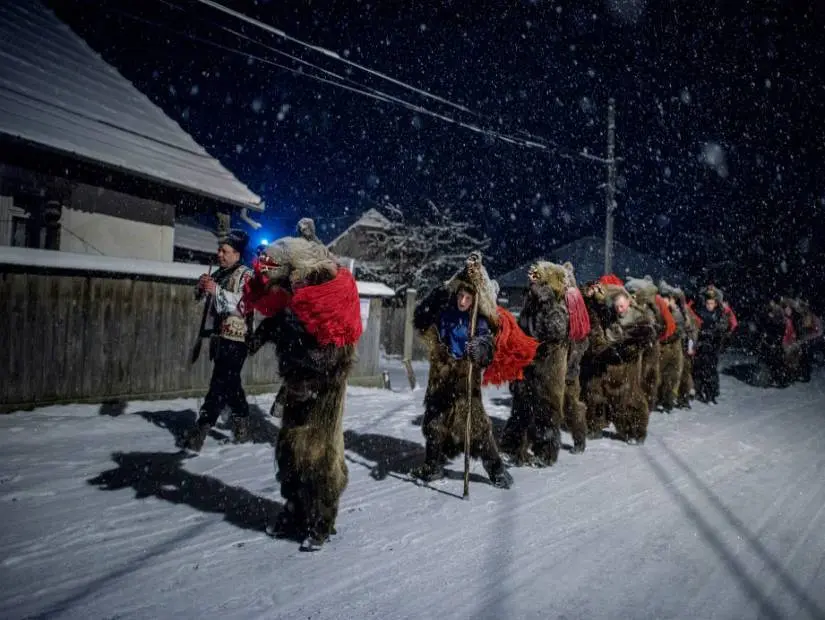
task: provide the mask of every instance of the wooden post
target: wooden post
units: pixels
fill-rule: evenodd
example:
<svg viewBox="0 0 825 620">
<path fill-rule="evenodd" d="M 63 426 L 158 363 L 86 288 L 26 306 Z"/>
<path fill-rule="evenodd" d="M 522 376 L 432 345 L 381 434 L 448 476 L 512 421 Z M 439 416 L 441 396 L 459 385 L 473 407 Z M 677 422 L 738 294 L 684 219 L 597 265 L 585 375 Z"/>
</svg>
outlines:
<svg viewBox="0 0 825 620">
<path fill-rule="evenodd" d="M 613 272 L 613 246 L 614 224 L 614 214 L 616 206 L 615 195 L 616 168 L 615 161 L 615 100 L 611 97 L 608 102 L 607 143 L 607 177 L 605 201 L 606 205 L 606 217 L 604 263 L 604 275 Z"/>
<path fill-rule="evenodd" d="M 412 365 L 414 335 L 413 318 L 416 302 L 417 291 L 414 289 L 407 289 L 406 296 L 404 334 L 403 363 L 406 370 L 409 383 L 412 390 L 416 389 L 417 381 Z"/>
</svg>

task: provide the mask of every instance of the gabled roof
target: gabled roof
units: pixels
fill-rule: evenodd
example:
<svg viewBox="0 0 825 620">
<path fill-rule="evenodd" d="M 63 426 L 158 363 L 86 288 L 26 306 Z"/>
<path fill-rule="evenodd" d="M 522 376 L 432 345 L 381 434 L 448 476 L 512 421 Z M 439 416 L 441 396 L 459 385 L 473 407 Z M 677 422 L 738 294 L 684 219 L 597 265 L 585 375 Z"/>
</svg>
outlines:
<svg viewBox="0 0 825 620">
<path fill-rule="evenodd" d="M 330 248 L 355 229 L 360 228 L 378 229 L 382 230 L 389 229 L 392 225 L 391 221 L 374 208 L 371 208 L 363 214 L 352 224 L 326 246 Z"/>
<path fill-rule="evenodd" d="M 527 286 L 527 270 L 537 260 L 547 260 L 559 263 L 570 261 L 575 269 L 576 278 L 579 284 L 600 278 L 604 271 L 604 239 L 593 236 L 587 236 L 552 250 L 544 256 L 536 258 L 497 278 L 500 288 L 519 288 Z M 660 258 L 639 252 L 614 241 L 613 262 L 613 272 L 620 278 L 652 276 L 657 283 L 661 277 L 674 285 L 685 285 L 689 280 L 689 276 Z"/>
<path fill-rule="evenodd" d="M 176 123 L 106 62 L 66 25 L 37 0 L 3 0 L 0 4 L 0 133 L 53 150 L 66 153 L 193 193 L 238 206 L 263 210 L 261 200 L 199 145 Z"/>
</svg>

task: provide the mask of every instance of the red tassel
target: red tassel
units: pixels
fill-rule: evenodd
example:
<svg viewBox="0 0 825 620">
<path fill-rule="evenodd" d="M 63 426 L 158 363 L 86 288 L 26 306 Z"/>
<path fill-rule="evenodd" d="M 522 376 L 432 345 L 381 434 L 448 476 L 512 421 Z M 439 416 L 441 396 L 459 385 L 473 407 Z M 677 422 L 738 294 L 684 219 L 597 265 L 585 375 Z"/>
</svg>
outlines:
<svg viewBox="0 0 825 620">
<path fill-rule="evenodd" d="M 486 368 L 483 377 L 482 385 L 501 385 L 505 383 L 524 379 L 524 370 L 534 359 L 539 343 L 534 339 L 526 335 L 519 326 L 514 315 L 499 305 L 497 309 L 499 320 L 499 330 L 496 338 L 494 358 L 491 364 Z"/>
<path fill-rule="evenodd" d="M 580 291 L 577 287 L 571 286 L 565 292 L 565 300 L 569 315 L 569 338 L 574 342 L 580 342 L 586 339 L 590 333 L 591 327 L 589 315 L 582 295 Z"/>
<path fill-rule="evenodd" d="M 614 274 L 607 274 L 600 277 L 599 280 L 600 283 L 606 285 L 624 286 L 624 282 Z"/>
<path fill-rule="evenodd" d="M 655 297 L 656 304 L 665 321 L 665 331 L 659 338 L 660 342 L 666 340 L 673 336 L 677 329 L 677 325 L 667 302 L 664 298 L 657 294 Z"/>
</svg>

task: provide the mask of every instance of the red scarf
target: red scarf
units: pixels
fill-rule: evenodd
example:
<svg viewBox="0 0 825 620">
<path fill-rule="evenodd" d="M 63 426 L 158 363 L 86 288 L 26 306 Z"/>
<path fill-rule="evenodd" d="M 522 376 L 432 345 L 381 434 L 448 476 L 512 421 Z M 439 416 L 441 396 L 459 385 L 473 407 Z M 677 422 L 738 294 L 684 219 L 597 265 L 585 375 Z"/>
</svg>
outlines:
<svg viewBox="0 0 825 620">
<path fill-rule="evenodd" d="M 246 286 L 242 303 L 247 312 L 257 310 L 265 316 L 271 316 L 287 308 L 293 311 L 304 327 L 322 346 L 330 344 L 341 346 L 357 343 L 363 331 L 360 313 L 360 301 L 355 280 L 349 270 L 339 267 L 335 278 L 322 284 L 305 286 L 297 289 L 292 295 L 277 287 L 265 290 L 266 278 L 256 266 L 256 277 Z"/>
<path fill-rule="evenodd" d="M 572 342 L 580 342 L 587 338 L 591 329 L 590 318 L 582 295 L 579 289 L 574 286 L 570 286 L 565 292 L 565 300 L 569 316 L 569 337 Z"/>
<path fill-rule="evenodd" d="M 665 331 L 660 335 L 659 340 L 661 342 L 667 340 L 675 334 L 677 327 L 671 311 L 667 302 L 664 298 L 657 294 L 655 297 L 655 302 L 665 322 Z"/>
<path fill-rule="evenodd" d="M 534 359 L 539 343 L 534 339 L 528 336 L 521 330 L 514 315 L 507 310 L 499 306 L 497 312 L 499 319 L 499 329 L 496 337 L 494 357 L 491 364 L 486 368 L 483 377 L 482 385 L 499 385 L 524 378 L 524 370 Z"/>
</svg>

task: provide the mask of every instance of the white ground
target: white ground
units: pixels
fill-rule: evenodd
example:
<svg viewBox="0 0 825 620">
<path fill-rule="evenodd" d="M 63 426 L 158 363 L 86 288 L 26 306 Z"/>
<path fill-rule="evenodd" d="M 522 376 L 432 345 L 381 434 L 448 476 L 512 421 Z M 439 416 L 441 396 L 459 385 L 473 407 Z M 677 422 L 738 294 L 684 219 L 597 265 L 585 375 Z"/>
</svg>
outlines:
<svg viewBox="0 0 825 620">
<path fill-rule="evenodd" d="M 633 447 L 607 438 L 589 443 L 585 455 L 563 454 L 554 469 L 514 469 L 515 488 L 501 491 L 488 485 L 477 462 L 469 501 L 460 500 L 462 458 L 454 463 L 455 477 L 430 488 L 413 485 L 402 473 L 423 458 L 423 441 L 416 420 L 422 413 L 423 390 L 410 391 L 394 367 L 392 391 L 350 389 L 346 414 L 350 484 L 343 497 L 337 537 L 319 553 L 301 553 L 296 543 L 270 539 L 263 532 L 268 515 L 280 505 L 269 440 L 275 429 L 262 418 L 254 445 L 221 445 L 211 438 L 200 457 L 182 461 L 175 452 L 173 434 L 192 422 L 198 401 L 132 402 L 125 407 L 90 405 L 52 407 L 0 417 L 0 618 L 198 618 L 461 619 L 824 618 L 825 604 L 825 377 L 783 390 L 756 388 L 724 375 L 719 405 L 652 417 L 648 443 Z M 487 392 L 488 413 L 503 421 L 508 414 L 507 391 Z M 271 396 L 252 399 L 268 412 Z"/>
</svg>

